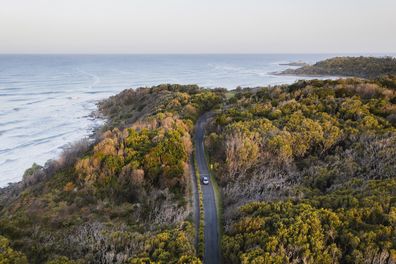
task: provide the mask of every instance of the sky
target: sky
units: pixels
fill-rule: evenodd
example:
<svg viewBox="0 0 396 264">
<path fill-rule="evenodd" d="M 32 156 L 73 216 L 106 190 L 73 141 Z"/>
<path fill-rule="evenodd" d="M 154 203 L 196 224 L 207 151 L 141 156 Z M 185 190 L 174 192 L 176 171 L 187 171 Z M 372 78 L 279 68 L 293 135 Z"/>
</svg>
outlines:
<svg viewBox="0 0 396 264">
<path fill-rule="evenodd" d="M 396 0 L 226 0 L 0 0 L 0 53 L 391 53 L 396 52 Z"/>
</svg>

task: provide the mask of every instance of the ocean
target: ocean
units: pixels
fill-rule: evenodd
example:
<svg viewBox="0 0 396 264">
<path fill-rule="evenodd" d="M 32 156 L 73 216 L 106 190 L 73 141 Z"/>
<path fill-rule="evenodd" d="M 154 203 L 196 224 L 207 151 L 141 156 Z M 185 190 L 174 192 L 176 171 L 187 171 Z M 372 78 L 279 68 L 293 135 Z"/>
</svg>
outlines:
<svg viewBox="0 0 396 264">
<path fill-rule="evenodd" d="M 0 55 L 0 187 L 4 187 L 9 183 L 21 180 L 24 172 L 33 162 L 42 165 L 49 159 L 55 159 L 66 145 L 90 135 L 95 127 L 100 126 L 104 121 L 91 118 L 90 113 L 95 110 L 97 102 L 128 88 L 157 85 L 163 83 L 196 84 L 209 88 L 220 87 L 232 89 L 238 86 L 247 87 L 292 83 L 300 78 L 291 76 L 276 76 L 270 73 L 290 67 L 279 64 L 297 61 L 311 63 L 334 56 L 330 54 L 252 54 L 248 55 Z"/>
</svg>

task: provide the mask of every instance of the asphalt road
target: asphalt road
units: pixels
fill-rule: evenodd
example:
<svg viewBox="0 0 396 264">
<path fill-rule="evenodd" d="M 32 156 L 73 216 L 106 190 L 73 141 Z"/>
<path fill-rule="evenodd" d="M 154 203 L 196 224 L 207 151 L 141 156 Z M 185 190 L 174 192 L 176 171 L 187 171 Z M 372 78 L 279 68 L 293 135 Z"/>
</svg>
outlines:
<svg viewBox="0 0 396 264">
<path fill-rule="evenodd" d="M 205 249 L 203 262 L 206 264 L 216 264 L 221 262 L 219 244 L 219 240 L 218 219 L 214 192 L 212 184 L 211 179 L 208 185 L 203 185 L 200 179 L 199 184 L 201 184 L 203 194 L 203 201 L 205 217 L 204 220 L 205 221 L 204 234 Z M 206 113 L 199 118 L 197 122 L 195 134 L 195 156 L 197 161 L 197 165 L 199 172 L 200 177 L 207 176 L 209 177 L 209 171 L 204 152 L 204 142 L 205 126 L 210 113 Z"/>
</svg>

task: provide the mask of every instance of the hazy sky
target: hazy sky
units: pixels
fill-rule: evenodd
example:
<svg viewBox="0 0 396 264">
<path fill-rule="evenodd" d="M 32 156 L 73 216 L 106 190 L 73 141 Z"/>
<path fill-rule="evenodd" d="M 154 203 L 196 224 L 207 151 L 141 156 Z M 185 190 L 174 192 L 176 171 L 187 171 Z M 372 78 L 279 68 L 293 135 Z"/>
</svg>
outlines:
<svg viewBox="0 0 396 264">
<path fill-rule="evenodd" d="M 396 0 L 168 0 L 0 0 L 0 53 L 279 53 L 310 53 L 323 52 L 327 53 L 350 52 L 396 52 Z"/>
</svg>

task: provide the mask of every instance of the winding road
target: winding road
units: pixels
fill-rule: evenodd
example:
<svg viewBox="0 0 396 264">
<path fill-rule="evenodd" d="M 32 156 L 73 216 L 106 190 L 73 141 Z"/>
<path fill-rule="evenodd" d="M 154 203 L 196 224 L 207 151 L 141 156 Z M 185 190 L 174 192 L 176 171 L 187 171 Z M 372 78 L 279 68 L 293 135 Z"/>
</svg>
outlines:
<svg viewBox="0 0 396 264">
<path fill-rule="evenodd" d="M 212 177 L 210 177 L 209 171 L 205 156 L 204 147 L 204 142 L 205 126 L 210 115 L 209 112 L 200 117 L 197 122 L 195 133 L 195 156 L 200 177 L 207 176 L 211 179 L 209 185 L 203 185 L 201 181 L 199 180 L 198 184 L 201 184 L 203 194 L 204 216 L 205 225 L 204 228 L 204 238 L 205 246 L 203 263 L 208 264 L 217 264 L 221 262 L 219 242 L 218 218 L 217 214 L 215 196 L 214 190 L 212 184 Z"/>
</svg>

